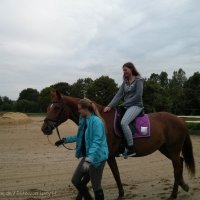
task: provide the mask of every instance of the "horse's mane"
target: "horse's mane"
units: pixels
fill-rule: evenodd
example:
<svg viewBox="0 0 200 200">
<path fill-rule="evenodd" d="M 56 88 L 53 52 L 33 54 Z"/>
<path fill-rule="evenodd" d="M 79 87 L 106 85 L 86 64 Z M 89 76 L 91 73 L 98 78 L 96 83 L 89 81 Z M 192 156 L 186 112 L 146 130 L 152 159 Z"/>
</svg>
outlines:
<svg viewBox="0 0 200 200">
<path fill-rule="evenodd" d="M 77 106 L 78 102 L 82 99 L 80 98 L 69 96 L 62 95 L 62 97 L 66 100 L 67 104 L 70 104 L 68 105 L 75 107 L 73 106 Z M 98 110 L 100 111 L 98 112 L 102 112 L 102 111 L 104 107 L 104 106 L 101 105 L 97 103 L 93 100 L 90 100 L 96 105 Z"/>
</svg>

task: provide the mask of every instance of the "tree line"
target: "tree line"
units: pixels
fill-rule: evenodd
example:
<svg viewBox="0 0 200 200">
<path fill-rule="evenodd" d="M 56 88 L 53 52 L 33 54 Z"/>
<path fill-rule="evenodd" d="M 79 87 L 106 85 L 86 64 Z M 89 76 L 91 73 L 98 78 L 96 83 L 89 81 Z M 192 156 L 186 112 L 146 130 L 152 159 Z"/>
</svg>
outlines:
<svg viewBox="0 0 200 200">
<path fill-rule="evenodd" d="M 172 76 L 173 77 L 169 78 L 167 72 L 161 72 L 160 74 L 152 73 L 149 78 L 145 78 L 144 89 L 144 93 L 143 97 L 144 101 L 145 112 L 155 112 L 164 111 L 171 112 L 178 115 L 200 115 L 200 73 L 196 72 L 191 76 L 187 78 L 185 72 L 181 69 L 177 70 L 179 71 L 174 71 Z M 114 79 L 107 76 L 102 76 L 94 80 L 90 78 L 79 79 L 74 83 L 70 85 L 69 83 L 65 82 L 60 82 L 42 89 L 40 92 L 36 89 L 30 88 L 25 89 L 21 91 L 17 100 L 13 101 L 7 97 L 0 97 L 0 111 L 13 111 L 34 113 L 41 112 L 46 112 L 47 107 L 50 103 L 50 99 L 49 94 L 52 88 L 56 89 L 64 95 L 68 95 L 77 97 L 81 98 L 86 97 L 91 99 L 103 105 L 107 105 L 116 93 L 118 89 L 118 86 Z"/>
</svg>

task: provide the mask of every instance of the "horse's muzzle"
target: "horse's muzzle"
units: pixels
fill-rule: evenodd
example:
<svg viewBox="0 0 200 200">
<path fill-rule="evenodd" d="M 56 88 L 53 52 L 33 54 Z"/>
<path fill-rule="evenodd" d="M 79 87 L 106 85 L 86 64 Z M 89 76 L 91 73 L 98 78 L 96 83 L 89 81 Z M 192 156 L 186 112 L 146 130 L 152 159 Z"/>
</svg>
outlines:
<svg viewBox="0 0 200 200">
<path fill-rule="evenodd" d="M 44 134 L 45 135 L 51 135 L 53 133 L 54 125 L 52 121 L 52 123 L 45 121 L 44 120 L 43 126 L 42 124 L 41 130 Z"/>
</svg>

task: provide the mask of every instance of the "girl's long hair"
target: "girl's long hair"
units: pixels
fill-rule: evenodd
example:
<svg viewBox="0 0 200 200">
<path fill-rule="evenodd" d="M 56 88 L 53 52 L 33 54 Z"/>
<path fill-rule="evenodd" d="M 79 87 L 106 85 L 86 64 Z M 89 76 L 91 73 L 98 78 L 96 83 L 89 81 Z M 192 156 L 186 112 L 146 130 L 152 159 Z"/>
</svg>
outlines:
<svg viewBox="0 0 200 200">
<path fill-rule="evenodd" d="M 104 121 L 101 115 L 100 114 L 98 109 L 94 102 L 93 103 L 90 99 L 84 98 L 85 99 L 81 99 L 78 104 L 81 105 L 82 108 L 87 109 L 92 113 L 93 113 Z"/>
<path fill-rule="evenodd" d="M 128 62 L 124 64 L 122 68 L 126 67 L 130 69 L 132 71 L 132 75 L 137 76 L 139 75 L 140 77 L 140 74 L 133 63 L 129 62 Z"/>
</svg>

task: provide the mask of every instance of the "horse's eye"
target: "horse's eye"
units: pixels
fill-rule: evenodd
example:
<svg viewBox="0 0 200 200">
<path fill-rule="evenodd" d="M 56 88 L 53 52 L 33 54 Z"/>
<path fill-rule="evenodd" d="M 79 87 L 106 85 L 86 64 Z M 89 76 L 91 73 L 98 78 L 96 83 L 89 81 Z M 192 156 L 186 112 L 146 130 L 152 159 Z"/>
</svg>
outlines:
<svg viewBox="0 0 200 200">
<path fill-rule="evenodd" d="M 55 110 L 59 110 L 60 108 L 57 106 L 55 106 Z"/>
</svg>

